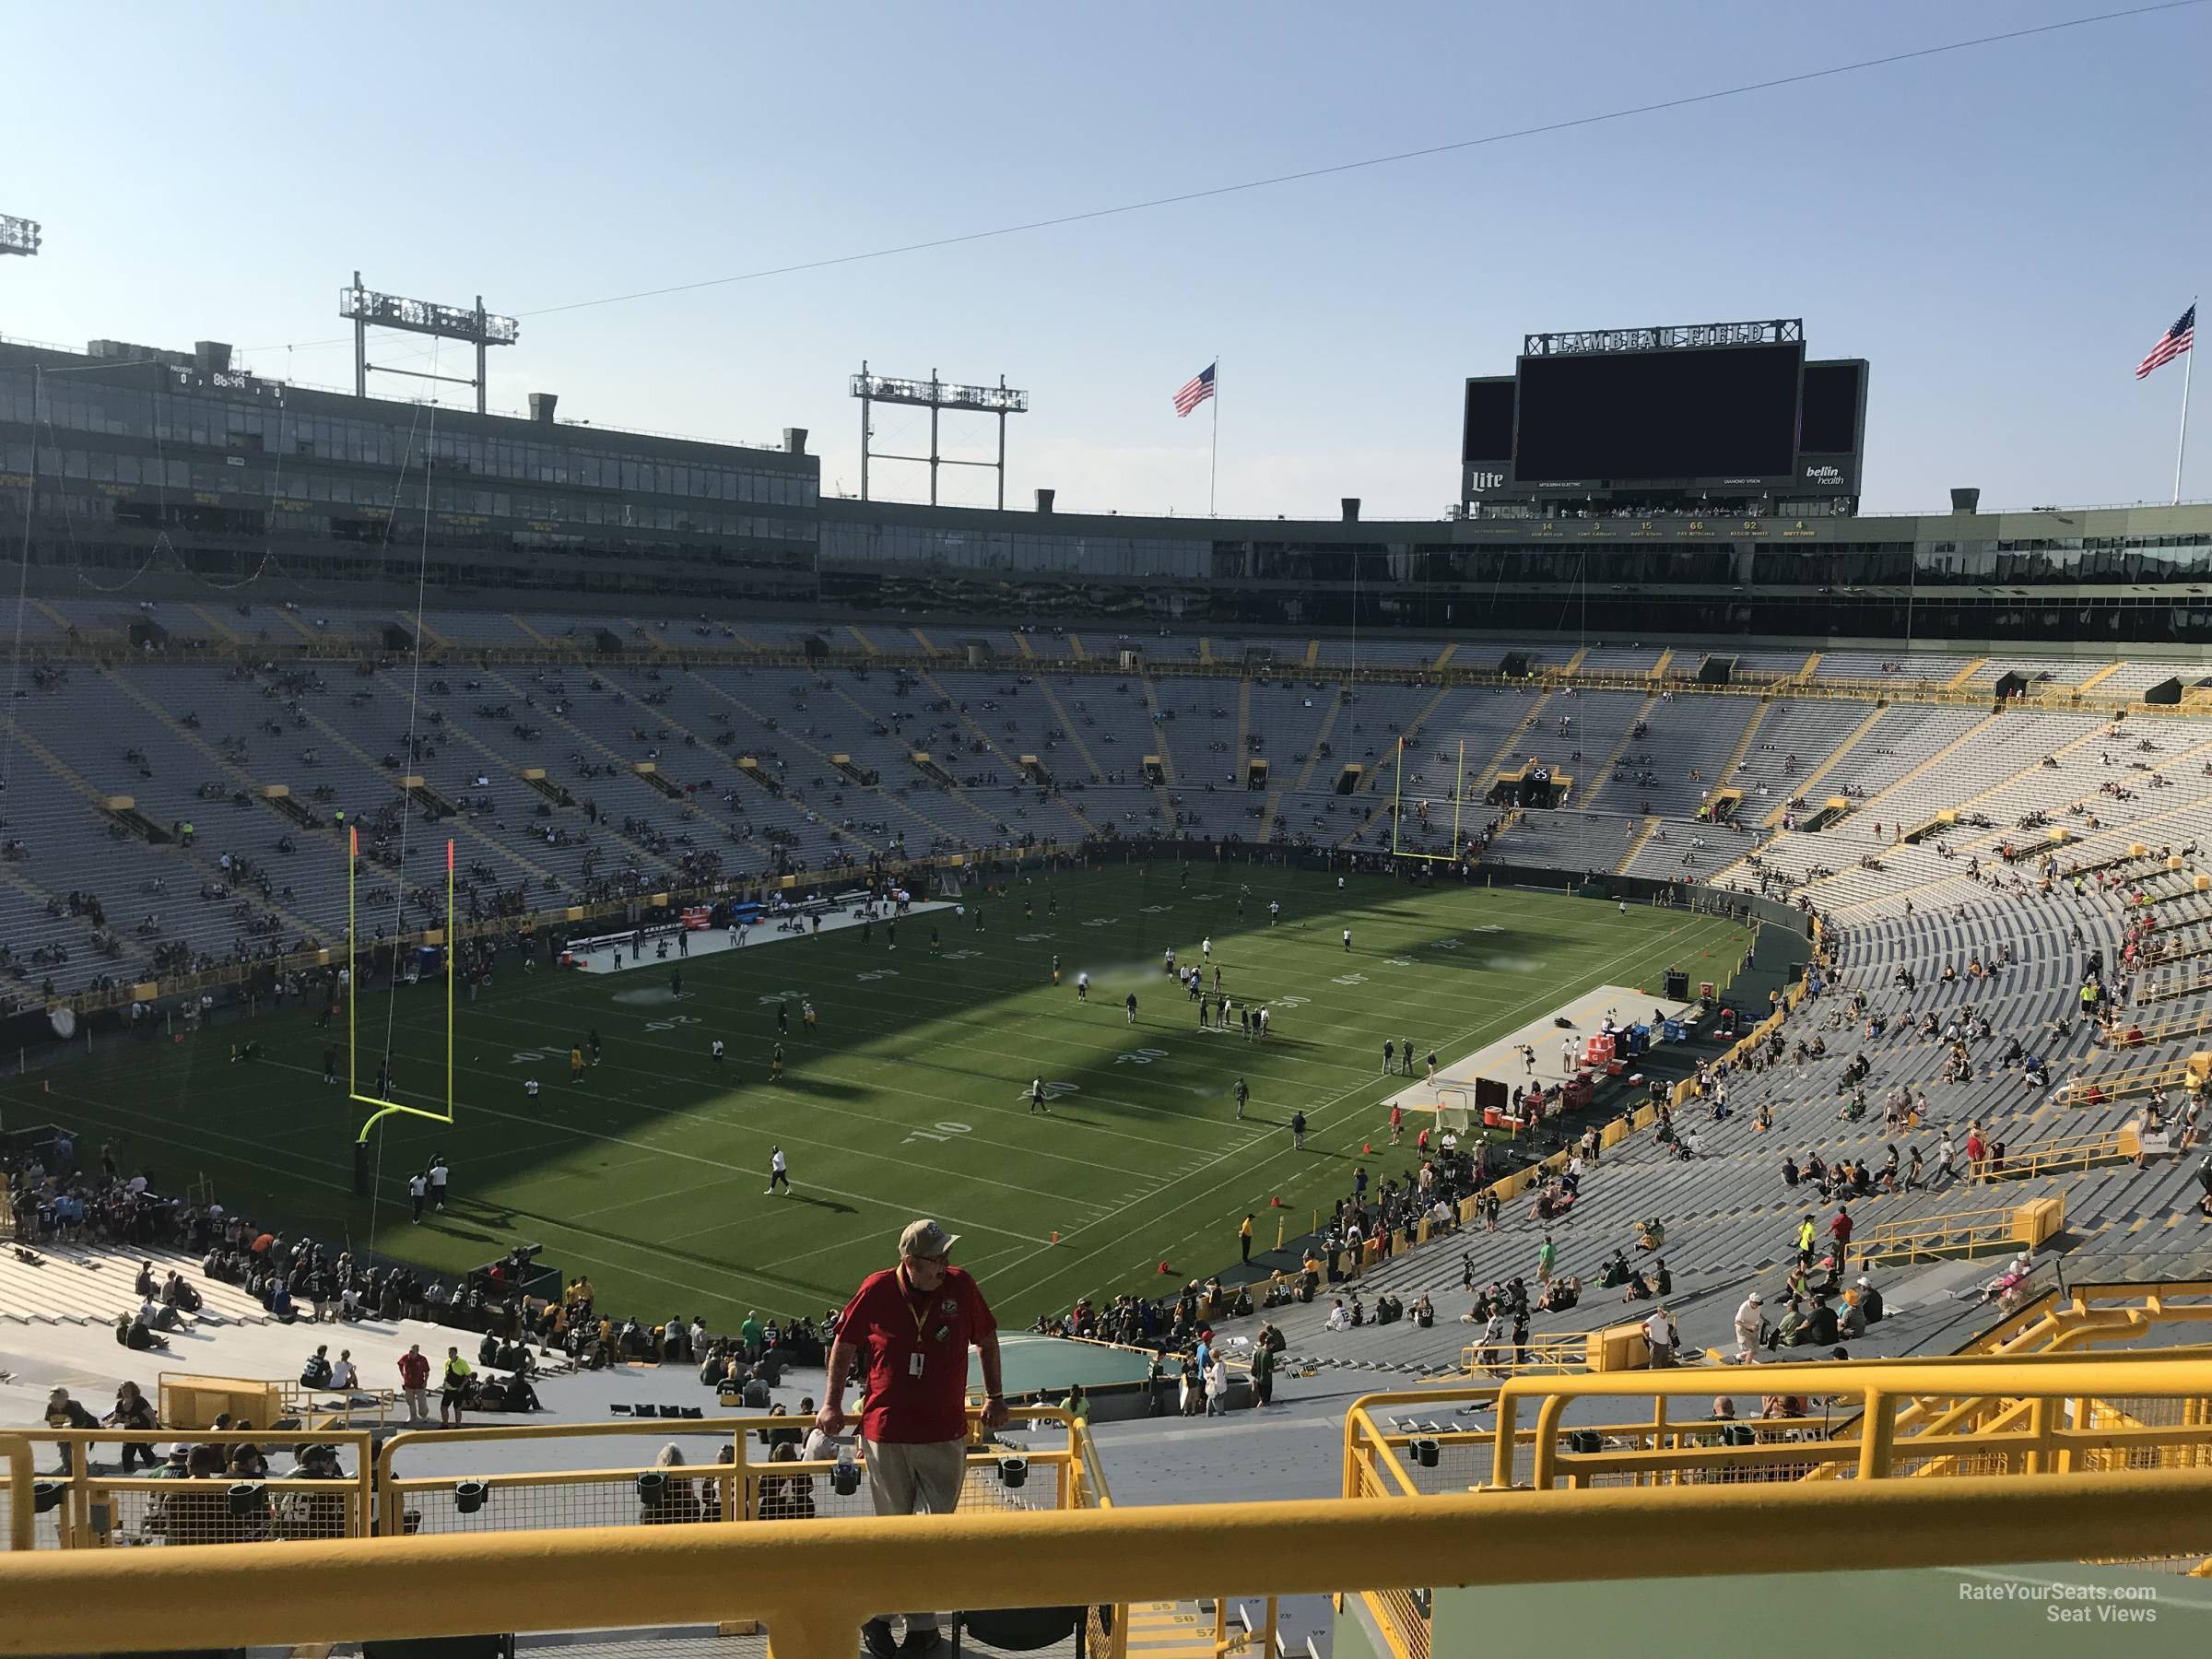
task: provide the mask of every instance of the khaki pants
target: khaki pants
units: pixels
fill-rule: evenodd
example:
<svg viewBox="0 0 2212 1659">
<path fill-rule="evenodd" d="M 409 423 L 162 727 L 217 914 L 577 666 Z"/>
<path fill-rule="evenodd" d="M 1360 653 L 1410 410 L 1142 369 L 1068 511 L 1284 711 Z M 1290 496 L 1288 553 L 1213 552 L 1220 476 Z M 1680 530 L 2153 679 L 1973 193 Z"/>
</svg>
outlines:
<svg viewBox="0 0 2212 1659">
<path fill-rule="evenodd" d="M 878 1516 L 909 1515 L 924 1512 L 938 1515 L 952 1513 L 957 1508 L 965 1477 L 966 1441 L 915 1443 L 864 1442 L 865 1466 L 873 1509 Z"/>
<path fill-rule="evenodd" d="M 965 1478 L 967 1443 L 963 1439 L 935 1442 L 904 1443 L 862 1441 L 872 1507 L 878 1516 L 910 1515 L 924 1512 L 942 1516 L 955 1512 Z M 937 1622 L 935 1611 L 911 1611 L 906 1614 L 908 1631 Z"/>
</svg>

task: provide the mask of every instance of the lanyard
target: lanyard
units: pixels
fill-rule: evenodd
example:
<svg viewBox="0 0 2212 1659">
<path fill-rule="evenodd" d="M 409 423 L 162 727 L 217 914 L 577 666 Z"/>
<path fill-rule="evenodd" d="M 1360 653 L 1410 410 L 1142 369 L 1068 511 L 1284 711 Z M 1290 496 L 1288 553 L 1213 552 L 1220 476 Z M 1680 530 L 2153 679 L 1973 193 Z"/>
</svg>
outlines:
<svg viewBox="0 0 2212 1659">
<path fill-rule="evenodd" d="M 912 1299 L 914 1288 L 908 1277 L 902 1262 L 896 1270 L 897 1277 L 901 1289 L 906 1310 L 913 1321 L 917 1341 L 922 1337 L 927 1323 L 927 1300 L 926 1296 L 921 1312 L 916 1311 Z"/>
</svg>

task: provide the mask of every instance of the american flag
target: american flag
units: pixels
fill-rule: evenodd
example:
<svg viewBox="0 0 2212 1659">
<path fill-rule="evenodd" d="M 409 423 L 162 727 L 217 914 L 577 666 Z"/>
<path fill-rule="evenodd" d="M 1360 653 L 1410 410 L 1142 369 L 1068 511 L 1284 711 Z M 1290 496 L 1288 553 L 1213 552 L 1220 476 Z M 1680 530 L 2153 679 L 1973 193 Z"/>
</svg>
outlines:
<svg viewBox="0 0 2212 1659">
<path fill-rule="evenodd" d="M 2193 349 L 2195 306 L 2194 302 L 2166 333 L 2137 367 L 2135 377 L 2140 380 L 2173 359 Z"/>
<path fill-rule="evenodd" d="M 1214 396 L 1216 364 L 1210 364 L 1186 383 L 1174 395 L 1174 405 L 1179 418 L 1186 417 L 1203 402 Z"/>
</svg>

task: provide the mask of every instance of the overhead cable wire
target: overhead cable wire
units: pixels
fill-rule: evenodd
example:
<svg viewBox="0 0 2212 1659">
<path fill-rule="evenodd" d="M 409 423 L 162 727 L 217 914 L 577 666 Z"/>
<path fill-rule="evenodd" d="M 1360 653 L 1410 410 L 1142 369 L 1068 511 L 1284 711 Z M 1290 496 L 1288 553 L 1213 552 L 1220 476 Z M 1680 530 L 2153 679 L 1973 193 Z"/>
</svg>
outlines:
<svg viewBox="0 0 2212 1659">
<path fill-rule="evenodd" d="M 812 272 L 1017 236 L 1387 167 L 1565 132 L 1604 125 L 2019 41 L 2202 6 L 2209 0 L 2161 0 L 2153 4 L 2031 25 L 1559 120 L 1545 122 L 1462 139 L 980 229 L 522 311 L 518 318 L 542 317 Z M 350 335 L 248 350 L 312 349 L 350 343 Z"/>
</svg>

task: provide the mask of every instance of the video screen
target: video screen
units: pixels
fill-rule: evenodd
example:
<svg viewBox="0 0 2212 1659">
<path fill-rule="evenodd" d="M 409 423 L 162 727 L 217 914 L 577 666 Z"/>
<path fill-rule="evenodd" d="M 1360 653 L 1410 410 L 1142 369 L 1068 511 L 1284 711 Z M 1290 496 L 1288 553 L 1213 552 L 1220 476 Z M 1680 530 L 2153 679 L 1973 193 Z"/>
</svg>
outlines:
<svg viewBox="0 0 2212 1659">
<path fill-rule="evenodd" d="M 1767 346 L 1708 347 L 1583 356 L 1526 357 L 1520 359 L 1514 483 L 1689 479 L 1786 478 L 1794 466 L 1802 343 Z"/>
<path fill-rule="evenodd" d="M 1515 383 L 1512 375 L 1468 381 L 1466 387 L 1465 415 L 1463 429 L 1463 464 L 1509 463 L 1513 453 Z"/>
</svg>

